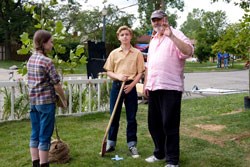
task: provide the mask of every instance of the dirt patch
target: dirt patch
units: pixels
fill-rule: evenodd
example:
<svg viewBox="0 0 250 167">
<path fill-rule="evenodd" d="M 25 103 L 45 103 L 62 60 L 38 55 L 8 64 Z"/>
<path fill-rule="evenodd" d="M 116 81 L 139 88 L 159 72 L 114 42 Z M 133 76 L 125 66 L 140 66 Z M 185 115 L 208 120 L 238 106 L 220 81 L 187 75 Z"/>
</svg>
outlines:
<svg viewBox="0 0 250 167">
<path fill-rule="evenodd" d="M 250 138 L 250 133 L 245 133 L 247 134 L 242 134 L 238 135 L 235 137 L 231 138 L 231 140 L 235 141 L 239 141 L 245 139 Z"/>
<path fill-rule="evenodd" d="M 223 125 L 207 124 L 198 124 L 194 126 L 202 130 L 193 129 L 189 129 L 188 127 L 182 125 L 181 130 L 181 134 L 195 138 L 198 138 L 209 142 L 210 143 L 215 144 L 221 147 L 224 147 L 226 141 L 233 141 L 237 143 L 239 143 L 243 140 L 249 138 L 250 138 L 250 133 L 248 132 L 244 132 L 240 134 L 229 135 L 225 135 L 218 138 L 218 137 L 202 133 L 203 131 L 204 130 L 217 132 L 227 127 Z"/>
<path fill-rule="evenodd" d="M 211 124 L 196 124 L 198 125 L 194 125 L 197 127 L 205 130 L 212 131 L 220 131 L 226 127 L 225 125 L 221 125 Z"/>
<path fill-rule="evenodd" d="M 239 113 L 243 112 L 243 109 L 238 109 L 240 110 L 233 111 L 229 113 L 225 113 L 221 114 L 222 116 L 225 115 L 230 115 Z"/>
<path fill-rule="evenodd" d="M 181 133 L 184 135 L 192 137 L 201 139 L 209 142 L 210 143 L 218 145 L 221 147 L 225 146 L 224 145 L 224 139 L 216 137 L 215 137 L 208 135 L 202 134 L 202 132 L 196 129 L 197 130 L 192 130 L 185 127 L 182 127 L 181 129 Z M 215 129 L 214 126 L 213 129 Z"/>
</svg>

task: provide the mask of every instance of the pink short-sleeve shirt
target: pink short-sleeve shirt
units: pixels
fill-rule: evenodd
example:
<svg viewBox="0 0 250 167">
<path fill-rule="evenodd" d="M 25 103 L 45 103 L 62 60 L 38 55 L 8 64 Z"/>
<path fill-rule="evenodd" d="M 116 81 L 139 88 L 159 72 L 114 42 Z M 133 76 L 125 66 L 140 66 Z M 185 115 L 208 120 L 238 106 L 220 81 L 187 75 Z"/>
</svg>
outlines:
<svg viewBox="0 0 250 167">
<path fill-rule="evenodd" d="M 185 59 L 189 57 L 189 56 L 183 54 L 170 39 L 165 35 L 162 39 L 158 38 L 156 34 L 152 39 L 149 46 L 148 57 L 148 61 L 147 65 L 148 71 L 146 89 L 153 91 L 156 90 L 171 90 L 184 91 L 184 76 L 183 72 L 184 72 Z M 180 31 L 171 28 L 175 36 L 191 46 L 193 48 L 191 41 Z"/>
</svg>

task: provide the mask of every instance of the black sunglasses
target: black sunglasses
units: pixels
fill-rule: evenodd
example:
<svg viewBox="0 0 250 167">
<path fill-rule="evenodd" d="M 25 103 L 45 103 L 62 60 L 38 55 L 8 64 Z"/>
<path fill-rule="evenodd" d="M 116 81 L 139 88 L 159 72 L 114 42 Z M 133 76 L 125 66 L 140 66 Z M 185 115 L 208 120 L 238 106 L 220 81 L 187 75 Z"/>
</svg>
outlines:
<svg viewBox="0 0 250 167">
<path fill-rule="evenodd" d="M 160 21 L 164 18 L 155 18 L 151 19 L 152 21 L 153 22 Z"/>
</svg>

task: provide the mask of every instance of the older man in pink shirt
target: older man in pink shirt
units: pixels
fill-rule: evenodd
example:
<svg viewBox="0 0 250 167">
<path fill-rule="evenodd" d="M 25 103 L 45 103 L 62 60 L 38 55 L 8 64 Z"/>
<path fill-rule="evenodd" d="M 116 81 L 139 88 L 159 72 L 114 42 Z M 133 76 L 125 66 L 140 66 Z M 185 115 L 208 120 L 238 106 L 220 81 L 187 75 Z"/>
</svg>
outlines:
<svg viewBox="0 0 250 167">
<path fill-rule="evenodd" d="M 182 93 L 184 89 L 184 77 L 183 72 L 186 59 L 192 56 L 194 49 L 189 39 L 180 31 L 169 26 L 166 13 L 161 10 L 155 10 L 151 16 L 151 23 L 155 32 L 149 45 L 147 69 L 145 77 L 144 90 L 145 95 L 148 97 L 148 123 L 149 131 L 153 140 L 155 147 L 153 155 L 145 159 L 146 161 L 150 163 L 161 160 L 165 160 L 167 164 L 166 167 L 179 167 L 179 138 L 180 116 L 181 103 Z"/>
</svg>

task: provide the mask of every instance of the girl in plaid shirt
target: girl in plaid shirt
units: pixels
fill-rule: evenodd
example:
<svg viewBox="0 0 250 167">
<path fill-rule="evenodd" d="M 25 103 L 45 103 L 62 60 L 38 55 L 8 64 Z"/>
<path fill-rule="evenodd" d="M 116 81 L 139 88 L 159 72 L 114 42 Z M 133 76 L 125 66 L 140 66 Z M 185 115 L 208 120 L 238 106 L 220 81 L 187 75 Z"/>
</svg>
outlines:
<svg viewBox="0 0 250 167">
<path fill-rule="evenodd" d="M 44 30 L 38 30 L 34 35 L 33 42 L 34 40 L 34 52 L 29 59 L 27 64 L 28 74 L 28 79 L 29 95 L 31 107 L 30 115 L 31 125 L 32 127 L 30 139 L 30 150 L 31 156 L 33 163 L 33 167 L 49 167 L 48 156 L 50 145 L 51 138 L 54 129 L 56 102 L 56 92 L 61 96 L 65 104 L 67 103 L 62 87 L 60 83 L 60 78 L 56 71 L 55 67 L 51 59 L 46 56 L 47 52 L 51 51 L 53 46 L 52 39 L 52 35 L 48 32 Z"/>
</svg>

